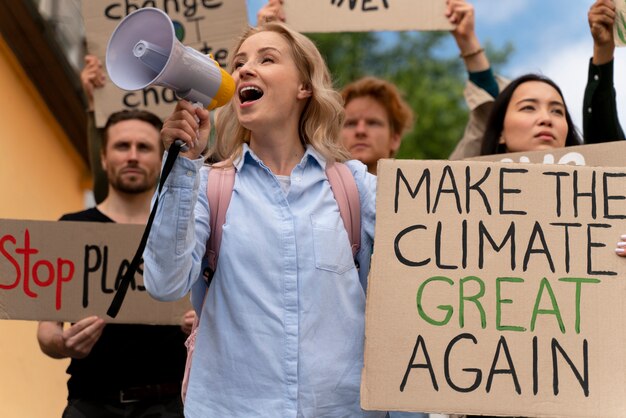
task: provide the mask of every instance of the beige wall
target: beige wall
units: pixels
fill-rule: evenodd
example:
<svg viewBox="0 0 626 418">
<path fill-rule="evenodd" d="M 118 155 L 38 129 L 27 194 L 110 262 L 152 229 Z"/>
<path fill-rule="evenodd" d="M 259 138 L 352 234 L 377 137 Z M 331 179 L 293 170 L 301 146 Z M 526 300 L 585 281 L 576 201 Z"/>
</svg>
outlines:
<svg viewBox="0 0 626 418">
<path fill-rule="evenodd" d="M 2 95 L 0 102 L 0 144 L 2 148 L 0 154 L 0 218 L 47 220 L 54 220 L 64 213 L 83 209 L 85 188 L 89 181 L 88 169 L 78 155 L 14 57 L 4 40 L 0 36 L 0 91 Z M 36 339 L 36 323 L 28 321 L 0 321 L 0 417 L 28 417 L 45 418 L 60 417 L 66 402 L 67 360 L 51 360 L 40 352 Z"/>
</svg>

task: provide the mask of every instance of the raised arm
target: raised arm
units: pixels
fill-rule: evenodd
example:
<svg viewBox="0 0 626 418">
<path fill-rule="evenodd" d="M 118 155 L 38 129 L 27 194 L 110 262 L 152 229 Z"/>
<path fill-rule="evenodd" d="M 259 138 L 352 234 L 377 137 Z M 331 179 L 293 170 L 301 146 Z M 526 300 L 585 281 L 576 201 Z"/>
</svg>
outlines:
<svg viewBox="0 0 626 418">
<path fill-rule="evenodd" d="M 463 59 L 468 75 L 469 80 L 464 91 L 464 96 L 470 112 L 464 134 L 449 158 L 456 160 L 480 155 L 482 139 L 493 102 L 498 95 L 501 88 L 508 84 L 507 80 L 495 77 L 484 49 L 481 45 L 475 30 L 475 11 L 473 5 L 465 0 L 446 0 L 446 16 L 455 27 L 451 32 L 459 49 L 459 55 Z"/>
<path fill-rule="evenodd" d="M 175 140 L 180 139 L 189 147 L 189 151 L 179 154 L 159 196 L 159 204 L 144 254 L 144 283 L 149 294 L 159 300 L 176 300 L 186 295 L 199 277 L 201 265 L 210 231 L 208 202 L 206 192 L 207 171 L 202 169 L 204 160 L 201 154 L 207 143 L 210 129 L 209 112 L 205 109 L 195 107 L 186 101 L 180 101 L 172 114 L 165 122 L 161 134 L 164 148 L 168 149 Z"/>
<path fill-rule="evenodd" d="M 95 124 L 94 107 L 94 90 L 101 88 L 105 85 L 105 76 L 103 67 L 101 61 L 94 55 L 87 54 L 84 59 L 85 65 L 80 73 L 80 77 L 83 90 L 87 103 L 88 120 L 87 135 L 90 163 L 93 181 L 93 188 L 95 201 L 99 204 L 106 198 L 108 191 L 108 182 L 106 174 L 102 168 L 100 158 L 102 139 L 104 133 L 102 128 L 97 128 Z"/>
<path fill-rule="evenodd" d="M 583 108 L 583 134 L 585 143 L 599 143 L 608 141 L 626 139 L 619 122 L 617 113 L 616 96 L 613 77 L 613 60 L 615 47 L 613 33 L 613 27 L 616 16 L 615 6 L 611 0 L 597 0 L 591 7 L 588 13 L 588 22 L 594 42 L 593 56 L 589 65 L 587 84 L 585 90 Z"/>
<path fill-rule="evenodd" d="M 446 5 L 446 16 L 455 27 L 451 32 L 458 46 L 461 58 L 463 58 L 466 68 L 468 72 L 478 72 L 487 70 L 491 67 L 484 49 L 481 45 L 475 31 L 475 17 L 474 6 L 465 0 L 447 0 Z"/>
</svg>

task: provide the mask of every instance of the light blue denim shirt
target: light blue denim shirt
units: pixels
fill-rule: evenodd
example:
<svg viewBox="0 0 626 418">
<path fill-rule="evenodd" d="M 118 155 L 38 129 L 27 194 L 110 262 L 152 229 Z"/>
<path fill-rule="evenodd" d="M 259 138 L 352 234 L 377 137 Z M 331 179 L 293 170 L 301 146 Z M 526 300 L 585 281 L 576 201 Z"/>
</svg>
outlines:
<svg viewBox="0 0 626 418">
<path fill-rule="evenodd" d="M 289 191 L 285 195 L 275 175 L 245 145 L 243 155 L 236 163 L 237 175 L 224 226 L 218 265 L 201 314 L 185 407 L 186 417 L 384 417 L 386 413 L 361 411 L 359 404 L 359 387 L 363 361 L 365 289 L 374 234 L 376 180 L 359 161 L 349 161 L 348 165 L 355 177 L 360 196 L 362 240 L 358 258 L 360 269 L 355 268 L 347 234 L 325 172 L 325 159 L 310 146 L 291 174 Z M 202 295 L 201 264 L 209 234 L 209 210 L 206 190 L 208 169 L 201 162 L 179 157 L 163 189 L 157 213 L 144 256 L 144 281 L 149 294 L 160 300 L 173 300 L 185 296 L 194 286 L 194 307 Z"/>
</svg>

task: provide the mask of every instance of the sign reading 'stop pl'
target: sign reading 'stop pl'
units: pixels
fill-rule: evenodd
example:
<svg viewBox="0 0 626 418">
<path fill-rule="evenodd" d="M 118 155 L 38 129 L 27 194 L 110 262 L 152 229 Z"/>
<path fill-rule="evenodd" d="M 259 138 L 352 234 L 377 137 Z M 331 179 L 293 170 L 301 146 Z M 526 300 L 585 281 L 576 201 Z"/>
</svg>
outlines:
<svg viewBox="0 0 626 418">
<path fill-rule="evenodd" d="M 0 219 L 0 319 L 35 320 L 49 320 L 63 322 L 74 322 L 91 315 L 104 317 L 122 277 L 128 268 L 143 231 L 143 226 L 93 222 L 61 222 Z M 175 302 L 159 302 L 150 297 L 143 285 L 141 266 L 131 282 L 129 291 L 118 316 L 114 319 L 107 317 L 107 322 L 155 324 L 180 324 L 183 314 L 192 308 L 187 297 Z"/>
<path fill-rule="evenodd" d="M 176 38 L 184 45 L 195 49 L 204 54 L 210 54 L 221 67 L 226 68 L 234 43 L 248 24 L 246 0 L 210 0 L 194 1 L 172 0 L 126 0 L 122 1 L 108 0 L 82 0 L 82 13 L 85 25 L 88 53 L 97 56 L 104 66 L 107 45 L 110 37 L 117 25 L 130 13 L 144 7 L 155 7 L 165 12 L 174 24 Z M 163 87 L 150 87 L 137 91 L 126 91 L 119 89 L 108 78 L 105 87 L 94 90 L 96 126 L 102 127 L 111 113 L 124 109 L 143 109 L 151 111 L 164 119 L 171 113 L 178 99 L 172 91 Z M 128 49 L 133 49 L 134 43 Z"/>
<path fill-rule="evenodd" d="M 287 0 L 284 5 L 287 23 L 299 32 L 345 32 L 378 31 L 431 30 L 449 30 L 453 28 L 444 15 L 446 0 L 297 0 Z"/>
</svg>

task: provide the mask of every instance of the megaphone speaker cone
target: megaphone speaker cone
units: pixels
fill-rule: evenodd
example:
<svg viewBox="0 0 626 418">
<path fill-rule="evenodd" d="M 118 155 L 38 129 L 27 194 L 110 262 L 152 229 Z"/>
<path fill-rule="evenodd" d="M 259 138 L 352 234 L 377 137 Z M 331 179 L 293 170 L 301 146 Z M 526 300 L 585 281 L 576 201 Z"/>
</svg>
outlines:
<svg viewBox="0 0 626 418">
<path fill-rule="evenodd" d="M 167 62 L 177 41 L 175 37 L 173 25 L 167 14 L 157 8 L 142 8 L 126 16 L 118 25 L 112 34 L 107 47 L 106 56 L 106 65 L 109 76 L 114 84 L 125 90 L 140 90 L 154 83 L 163 69 L 167 66 Z M 148 54 L 147 60 L 151 56 L 153 65 L 147 65 L 135 55 L 137 46 L 140 42 L 144 45 L 149 46 L 163 56 L 160 60 L 155 60 L 155 53 Z"/>
<path fill-rule="evenodd" d="M 106 64 L 109 75 L 114 84 L 125 90 L 139 90 L 152 85 L 167 87 L 173 90 L 178 97 L 194 102 L 198 102 L 209 109 L 213 109 L 227 103 L 233 96 L 235 89 L 234 81 L 230 75 L 220 67 L 216 61 L 194 49 L 183 45 L 176 39 L 174 24 L 162 10 L 147 7 L 137 10 L 122 20 L 113 32 L 107 48 Z"/>
</svg>

